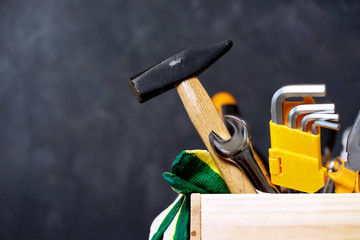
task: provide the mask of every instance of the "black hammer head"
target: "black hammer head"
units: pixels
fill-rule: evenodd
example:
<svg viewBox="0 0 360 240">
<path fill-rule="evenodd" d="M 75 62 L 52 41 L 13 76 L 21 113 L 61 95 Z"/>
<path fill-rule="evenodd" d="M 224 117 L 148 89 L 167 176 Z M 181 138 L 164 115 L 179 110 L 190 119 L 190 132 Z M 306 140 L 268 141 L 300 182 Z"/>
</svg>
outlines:
<svg viewBox="0 0 360 240">
<path fill-rule="evenodd" d="M 228 51 L 232 45 L 232 41 L 228 41 L 217 43 L 185 50 L 159 63 L 148 69 L 133 76 L 130 81 L 130 87 L 140 103 L 144 102 L 174 87 L 182 81 L 192 77 L 197 76 L 211 65 Z"/>
</svg>

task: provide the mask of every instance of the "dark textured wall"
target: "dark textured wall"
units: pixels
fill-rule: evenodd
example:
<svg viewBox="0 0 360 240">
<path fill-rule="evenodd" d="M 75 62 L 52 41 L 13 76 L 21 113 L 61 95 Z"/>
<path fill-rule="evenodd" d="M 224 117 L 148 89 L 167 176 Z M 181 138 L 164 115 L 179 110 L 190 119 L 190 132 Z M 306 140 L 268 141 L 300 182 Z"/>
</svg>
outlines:
<svg viewBox="0 0 360 240">
<path fill-rule="evenodd" d="M 268 128 L 271 95 L 282 85 L 297 83 L 327 83 L 329 100 L 335 101 L 343 129 L 352 124 L 360 106 L 360 5 L 358 1 L 210 1 L 110 0 L 104 1 L 76 0 L 0 1 L 0 239 L 143 239 L 147 237 L 149 226 L 153 218 L 177 196 L 163 180 L 161 174 L 169 169 L 174 158 L 181 150 L 204 148 L 174 90 L 141 105 L 137 103 L 128 86 L 129 77 L 141 70 L 182 50 L 197 45 L 231 39 L 234 43 L 232 50 L 199 77 L 211 96 L 218 91 L 229 91 L 237 98 L 243 115 L 252 126 L 254 143 L 266 157 L 270 144 Z M 334 155 L 340 151 L 338 138 Z"/>
</svg>

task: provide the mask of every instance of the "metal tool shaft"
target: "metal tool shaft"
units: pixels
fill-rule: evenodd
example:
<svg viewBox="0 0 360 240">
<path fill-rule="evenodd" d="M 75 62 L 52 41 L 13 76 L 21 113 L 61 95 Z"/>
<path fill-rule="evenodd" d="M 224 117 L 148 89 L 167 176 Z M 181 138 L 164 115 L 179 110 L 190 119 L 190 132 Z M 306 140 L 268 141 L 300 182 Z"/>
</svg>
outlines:
<svg viewBox="0 0 360 240">
<path fill-rule="evenodd" d="M 288 121 L 287 123 L 290 128 L 296 128 L 297 119 L 299 115 L 304 114 L 316 112 L 321 111 L 326 111 L 329 113 L 334 113 L 335 111 L 335 104 L 304 104 L 296 106 L 290 110 L 288 117 Z"/>
<path fill-rule="evenodd" d="M 242 151 L 237 154 L 231 158 L 231 161 L 235 163 L 248 177 L 249 179 L 256 189 L 262 192 L 273 193 L 277 193 L 269 184 L 266 178 L 262 172 L 254 157 L 253 151 L 250 146 L 248 146 Z"/>
<path fill-rule="evenodd" d="M 301 122 L 301 130 L 306 132 L 307 130 L 307 126 L 310 121 L 319 120 L 319 119 L 324 120 L 338 121 L 339 119 L 339 114 L 335 114 L 317 113 L 312 113 L 314 114 L 309 114 L 303 117 L 302 121 Z"/>
<path fill-rule="evenodd" d="M 322 127 L 335 130 L 339 130 L 340 129 L 340 125 L 339 123 L 335 123 L 323 120 L 316 120 L 318 121 L 314 121 L 311 126 L 311 133 L 315 135 L 318 133 L 317 127 Z"/>
<path fill-rule="evenodd" d="M 322 97 L 326 95 L 326 85 L 324 84 L 312 84 L 308 85 L 291 85 L 285 86 L 281 88 L 275 92 L 272 98 L 271 105 L 271 114 L 272 122 L 278 124 L 283 124 L 283 112 L 282 108 L 283 102 L 286 98 L 293 97 Z"/>
</svg>

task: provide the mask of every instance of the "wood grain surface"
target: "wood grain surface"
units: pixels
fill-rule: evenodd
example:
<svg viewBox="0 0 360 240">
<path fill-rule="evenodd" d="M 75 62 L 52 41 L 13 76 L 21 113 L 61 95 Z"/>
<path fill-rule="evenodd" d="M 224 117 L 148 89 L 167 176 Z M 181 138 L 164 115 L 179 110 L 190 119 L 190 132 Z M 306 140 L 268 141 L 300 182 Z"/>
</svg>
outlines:
<svg viewBox="0 0 360 240">
<path fill-rule="evenodd" d="M 190 222 L 190 239 L 193 240 L 200 240 L 201 238 L 201 194 L 199 193 L 195 193 L 191 195 L 191 204 L 190 213 L 192 217 L 192 219 Z"/>
<path fill-rule="evenodd" d="M 250 194 L 206 194 L 201 196 L 201 234 L 203 240 L 222 239 L 277 239 L 359 239 L 360 229 L 360 194 L 256 194 L 258 195 Z M 193 216 L 197 216 L 196 212 Z"/>
</svg>

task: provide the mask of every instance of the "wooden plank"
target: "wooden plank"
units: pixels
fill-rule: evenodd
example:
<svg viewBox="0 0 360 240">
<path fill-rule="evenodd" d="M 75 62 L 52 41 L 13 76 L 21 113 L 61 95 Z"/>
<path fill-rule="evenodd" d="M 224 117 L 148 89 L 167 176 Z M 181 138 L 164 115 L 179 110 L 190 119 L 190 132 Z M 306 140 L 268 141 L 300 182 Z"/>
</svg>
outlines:
<svg viewBox="0 0 360 240">
<path fill-rule="evenodd" d="M 360 239 L 360 194 L 248 194 L 206 194 L 201 196 L 201 235 L 203 240 L 222 239 L 264 239 L 268 240 L 275 239 Z"/>
<path fill-rule="evenodd" d="M 201 238 L 201 194 L 197 193 L 191 195 L 191 208 L 190 212 L 191 216 L 190 223 L 190 240 L 200 240 Z"/>
</svg>

